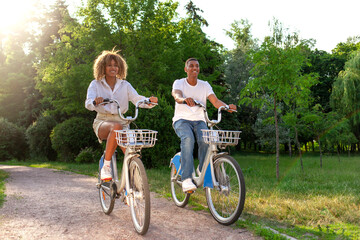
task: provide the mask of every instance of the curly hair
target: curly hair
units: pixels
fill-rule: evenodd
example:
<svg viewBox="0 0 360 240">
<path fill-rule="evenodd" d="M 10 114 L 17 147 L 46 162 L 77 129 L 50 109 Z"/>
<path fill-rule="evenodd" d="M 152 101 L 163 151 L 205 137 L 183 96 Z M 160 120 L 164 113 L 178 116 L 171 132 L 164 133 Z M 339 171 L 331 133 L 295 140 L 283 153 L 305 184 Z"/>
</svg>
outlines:
<svg viewBox="0 0 360 240">
<path fill-rule="evenodd" d="M 97 80 L 101 80 L 105 75 L 105 69 L 107 64 L 112 60 L 114 60 L 119 68 L 119 72 L 117 73 L 116 77 L 120 79 L 126 79 L 127 73 L 127 66 L 126 61 L 117 53 L 120 51 L 116 51 L 112 50 L 113 51 L 103 51 L 96 59 L 93 66 L 94 78 Z"/>
</svg>

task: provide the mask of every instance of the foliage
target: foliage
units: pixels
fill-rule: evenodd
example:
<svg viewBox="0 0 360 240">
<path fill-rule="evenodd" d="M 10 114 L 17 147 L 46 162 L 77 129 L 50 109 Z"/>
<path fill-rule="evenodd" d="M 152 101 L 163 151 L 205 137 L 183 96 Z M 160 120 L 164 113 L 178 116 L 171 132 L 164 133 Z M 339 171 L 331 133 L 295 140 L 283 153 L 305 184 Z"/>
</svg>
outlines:
<svg viewBox="0 0 360 240">
<path fill-rule="evenodd" d="M 3 161 L 9 160 L 13 158 L 19 159 L 23 159 L 27 157 L 28 151 L 28 147 L 25 140 L 25 130 L 15 124 L 10 122 L 4 118 L 0 118 L 0 159 Z"/>
<path fill-rule="evenodd" d="M 78 155 L 76 156 L 75 161 L 77 163 L 94 163 L 98 162 L 101 156 L 102 155 L 98 152 L 100 151 L 95 150 L 91 147 L 87 147 L 83 149 L 82 149 Z"/>
<path fill-rule="evenodd" d="M 345 62 L 345 58 L 338 54 L 330 54 L 324 51 L 322 51 L 315 49 L 317 50 L 309 52 L 309 60 L 310 64 L 303 67 L 304 73 L 308 74 L 313 73 L 317 73 L 318 77 L 318 82 L 314 84 L 311 88 L 311 96 L 313 99 L 313 105 L 320 104 L 326 113 L 327 112 L 331 111 L 330 101 L 330 97 L 332 90 L 332 86 L 339 72 L 343 69 Z"/>
<path fill-rule="evenodd" d="M 82 149 L 86 147 L 99 147 L 99 144 L 95 135 L 92 128 L 92 121 L 84 118 L 78 117 L 73 117 L 57 125 L 56 126 L 50 136 L 53 149 L 57 152 L 59 159 L 66 162 L 72 162 Z"/>
<path fill-rule="evenodd" d="M 262 150 L 270 152 L 276 152 L 276 139 L 274 138 L 275 134 L 275 129 L 273 113 L 271 111 L 268 107 L 264 106 L 260 110 L 257 116 L 256 121 L 252 127 L 255 135 L 257 138 L 256 142 L 260 144 Z M 282 123 L 282 120 L 280 120 L 279 129 L 279 140 L 280 144 L 288 144 L 290 135 L 289 128 Z M 281 116 L 278 117 L 281 119 Z"/>
<path fill-rule="evenodd" d="M 52 130 L 56 126 L 57 122 L 55 118 L 51 116 L 41 116 L 26 130 L 26 139 L 29 146 L 30 154 L 31 157 L 44 157 L 50 160 L 56 160 L 56 153 L 51 145 L 50 135 Z"/>
<path fill-rule="evenodd" d="M 340 112 L 344 114 L 351 114 L 355 121 L 355 122 L 359 122 L 358 112 L 360 101 L 359 97 L 360 87 L 360 51 L 353 54 L 353 56 L 350 60 L 345 63 L 345 69 L 339 73 L 339 75 L 335 82 L 333 87 L 332 98 L 332 106 Z"/>
</svg>

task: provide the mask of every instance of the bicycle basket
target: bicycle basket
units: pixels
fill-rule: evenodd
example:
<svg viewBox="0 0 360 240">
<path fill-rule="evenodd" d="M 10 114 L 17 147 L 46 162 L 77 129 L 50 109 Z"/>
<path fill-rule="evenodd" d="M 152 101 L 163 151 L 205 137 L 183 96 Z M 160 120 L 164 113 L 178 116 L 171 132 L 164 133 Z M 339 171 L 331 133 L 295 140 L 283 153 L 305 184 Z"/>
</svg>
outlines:
<svg viewBox="0 0 360 240">
<path fill-rule="evenodd" d="M 156 140 L 157 131 L 144 129 L 137 129 L 133 130 L 115 130 L 117 143 L 120 147 L 125 147 L 146 148 L 152 147 L 154 146 L 157 139 Z"/>
<path fill-rule="evenodd" d="M 209 144 L 211 143 L 223 146 L 227 146 L 228 145 L 233 146 L 238 144 L 238 140 L 240 139 L 239 134 L 240 136 L 241 131 L 237 131 L 219 130 L 212 130 L 202 129 L 203 137 L 205 143 Z"/>
</svg>

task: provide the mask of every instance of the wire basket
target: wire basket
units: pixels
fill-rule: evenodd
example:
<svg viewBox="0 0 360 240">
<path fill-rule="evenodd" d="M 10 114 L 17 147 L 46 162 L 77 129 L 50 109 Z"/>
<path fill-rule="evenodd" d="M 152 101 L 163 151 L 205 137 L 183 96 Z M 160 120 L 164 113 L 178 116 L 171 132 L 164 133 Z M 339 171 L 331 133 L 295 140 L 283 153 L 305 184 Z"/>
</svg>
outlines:
<svg viewBox="0 0 360 240">
<path fill-rule="evenodd" d="M 157 131 L 144 129 L 137 129 L 133 130 L 115 130 L 117 143 L 120 147 L 125 147 L 146 148 L 152 147 L 154 146 L 157 139 L 156 140 Z"/>
<path fill-rule="evenodd" d="M 224 146 L 233 146 L 238 144 L 238 140 L 240 139 L 239 134 L 240 136 L 241 131 L 237 131 L 219 130 L 210 130 L 202 129 L 203 137 L 205 143 L 210 144 L 210 143 L 219 145 Z"/>
</svg>

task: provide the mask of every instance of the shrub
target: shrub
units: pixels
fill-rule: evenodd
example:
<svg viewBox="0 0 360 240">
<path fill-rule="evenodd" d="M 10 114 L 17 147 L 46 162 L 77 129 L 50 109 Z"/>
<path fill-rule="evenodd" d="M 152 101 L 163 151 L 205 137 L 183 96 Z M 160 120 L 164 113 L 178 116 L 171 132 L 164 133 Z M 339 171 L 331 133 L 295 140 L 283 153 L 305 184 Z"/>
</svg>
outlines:
<svg viewBox="0 0 360 240">
<path fill-rule="evenodd" d="M 3 118 L 0 118 L 0 160 L 4 161 L 5 160 L 9 160 L 13 158 L 19 159 L 23 159 L 27 157 L 28 151 L 28 147 L 26 143 L 25 136 L 25 129 L 22 128 L 13 123 L 10 122 Z"/>
<path fill-rule="evenodd" d="M 80 163 L 92 163 L 96 162 L 100 159 L 101 155 L 99 151 L 93 150 L 93 148 L 91 147 L 87 147 L 80 152 L 75 159 L 75 162 Z"/>
<path fill-rule="evenodd" d="M 26 132 L 26 139 L 29 146 L 30 152 L 30 156 L 33 158 L 45 158 L 49 160 L 56 160 L 56 153 L 51 145 L 50 135 L 52 130 L 57 124 L 56 120 L 51 116 L 40 116 L 37 120 L 33 125 L 29 126 Z"/>
<path fill-rule="evenodd" d="M 78 117 L 73 117 L 57 125 L 53 130 L 50 137 L 53 149 L 57 152 L 60 160 L 70 162 L 74 160 L 81 150 L 87 147 L 93 147 L 95 148 L 100 146 L 95 135 L 93 131 L 92 124 L 92 120 L 87 119 Z"/>
</svg>

